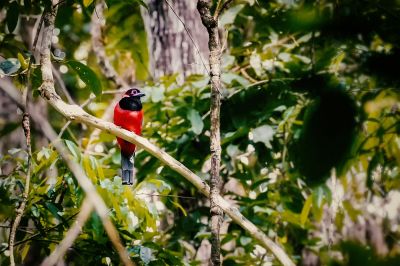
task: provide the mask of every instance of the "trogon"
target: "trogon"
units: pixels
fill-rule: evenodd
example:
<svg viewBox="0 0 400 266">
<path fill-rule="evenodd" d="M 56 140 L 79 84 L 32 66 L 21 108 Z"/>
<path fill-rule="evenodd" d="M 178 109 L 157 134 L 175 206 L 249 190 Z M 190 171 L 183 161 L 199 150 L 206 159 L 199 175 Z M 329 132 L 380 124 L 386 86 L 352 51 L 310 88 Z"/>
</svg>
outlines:
<svg viewBox="0 0 400 266">
<path fill-rule="evenodd" d="M 114 124 L 132 132 L 138 135 L 141 135 L 142 128 L 143 122 L 143 111 L 142 106 L 141 99 L 145 94 L 136 88 L 132 88 L 127 91 L 116 105 L 114 109 Z M 118 137 L 117 136 L 117 141 L 121 150 L 121 158 L 122 180 L 122 185 L 132 185 L 134 182 L 134 159 L 136 146 Z"/>
</svg>

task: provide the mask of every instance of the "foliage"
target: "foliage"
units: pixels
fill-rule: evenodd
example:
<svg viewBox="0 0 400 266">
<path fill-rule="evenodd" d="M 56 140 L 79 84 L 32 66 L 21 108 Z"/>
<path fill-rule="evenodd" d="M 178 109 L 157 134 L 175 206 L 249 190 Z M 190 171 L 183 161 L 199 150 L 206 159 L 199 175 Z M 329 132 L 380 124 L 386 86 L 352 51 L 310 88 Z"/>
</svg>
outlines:
<svg viewBox="0 0 400 266">
<path fill-rule="evenodd" d="M 309 264 L 306 254 L 316 257 L 323 265 L 399 265 L 399 222 L 396 216 L 400 207 L 396 200 L 400 188 L 399 91 L 399 2 L 394 0 L 358 1 L 292 1 L 286 0 L 264 1 L 243 0 L 233 2 L 220 19 L 220 23 L 227 31 L 227 49 L 222 57 L 223 73 L 221 77 L 224 86 L 221 113 L 222 177 L 225 183 L 224 195 L 240 207 L 241 212 L 277 242 L 299 263 Z M 138 184 L 133 190 L 123 186 L 118 176 L 120 157 L 114 137 L 102 132 L 93 152 L 86 149 L 92 130 L 73 123 L 61 136 L 76 161 L 80 163 L 110 208 L 110 215 L 133 259 L 144 265 L 198 265 L 195 256 L 204 239 L 208 239 L 208 206 L 205 199 L 183 178 L 142 150 L 137 151 L 135 162 Z M 149 75 L 147 41 L 139 6 L 143 1 L 110 1 L 106 15 L 105 38 L 106 52 L 117 70 L 122 73 L 126 65 L 134 65 L 137 80 L 144 92 L 145 122 L 143 136 L 169 153 L 205 180 L 209 179 L 209 113 L 210 91 L 207 76 L 193 75 L 181 81 L 178 73 L 153 81 Z M 32 251 L 42 258 L 53 250 L 74 220 L 84 196 L 76 181 L 52 147 L 40 144 L 40 133 L 36 132 L 32 184 L 27 207 L 17 237 L 17 260 L 28 260 Z M 59 6 L 53 47 L 54 63 L 59 70 L 68 65 L 75 70 L 63 73 L 62 78 L 69 92 L 78 103 L 83 103 L 92 92 L 99 96 L 104 88 L 113 88 L 113 84 L 103 76 L 90 49 L 90 18 L 96 1 L 68 1 Z M 28 73 L 23 65 L 30 61 L 29 48 L 19 37 L 17 30 L 24 14 L 39 14 L 50 1 L 4 1 L 0 7 L 7 10 L 6 20 L 0 24 L 0 75 L 11 75 L 15 84 L 20 87 L 25 85 Z M 119 258 L 107 237 L 98 216 L 93 214 L 65 259 L 73 264 L 118 264 Z M 1 155 L 0 165 L 4 171 L 0 181 L 0 216 L 3 225 L 15 215 L 15 207 L 21 199 L 26 169 L 26 152 L 14 149 Z M 260 264 L 274 259 L 236 224 L 227 220 L 227 230 L 222 236 L 224 265 Z M 112 95 L 103 95 L 87 106 L 88 111 L 100 117 L 111 101 Z M 379 253 L 375 242 L 367 237 L 366 232 L 373 229 L 381 234 L 387 252 Z M 355 225 L 375 223 L 359 238 L 346 235 Z M 0 128 L 0 138 L 16 133 L 17 121 L 11 121 Z M 48 119 L 58 131 L 67 122 L 54 112 L 48 112 Z M 7 237 L 4 229 L 2 236 L 1 264 L 7 264 Z M 32 84 L 38 76 L 38 62 L 32 62 Z M 66 58 L 56 57 L 62 51 Z M 323 228 L 333 228 L 333 234 Z"/>
</svg>

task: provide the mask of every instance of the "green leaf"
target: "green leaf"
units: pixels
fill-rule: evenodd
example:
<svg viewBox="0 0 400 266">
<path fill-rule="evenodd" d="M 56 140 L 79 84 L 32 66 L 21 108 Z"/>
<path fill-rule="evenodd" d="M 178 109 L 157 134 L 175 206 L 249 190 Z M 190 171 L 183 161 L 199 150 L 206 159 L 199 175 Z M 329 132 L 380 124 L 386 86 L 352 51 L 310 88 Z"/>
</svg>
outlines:
<svg viewBox="0 0 400 266">
<path fill-rule="evenodd" d="M 164 87 L 162 86 L 158 86 L 160 87 L 153 87 L 151 90 L 151 98 L 152 102 L 156 103 L 162 101 L 164 98 Z"/>
<path fill-rule="evenodd" d="M 223 82 L 227 84 L 231 84 L 233 80 L 235 80 L 241 84 L 242 86 L 246 86 L 250 85 L 250 82 L 246 79 L 234 73 L 229 72 L 231 73 L 223 73 L 221 76 L 222 83 Z"/>
<path fill-rule="evenodd" d="M 5 75 L 11 75 L 17 72 L 21 66 L 21 65 L 18 59 L 16 58 L 8 58 L 7 60 L 0 62 L 0 76 Z"/>
<path fill-rule="evenodd" d="M 17 25 L 19 16 L 19 7 L 17 1 L 15 1 L 11 3 L 8 10 L 7 11 L 7 16 L 6 20 L 8 29 L 11 34 L 15 29 Z"/>
<path fill-rule="evenodd" d="M 245 5 L 241 4 L 240 5 L 232 6 L 234 7 L 230 8 L 223 13 L 219 20 L 219 26 L 222 27 L 223 27 L 228 24 L 232 24 L 234 21 L 237 15 Z"/>
<path fill-rule="evenodd" d="M 187 215 L 187 212 L 186 211 L 179 203 L 171 200 L 171 203 L 176 207 L 181 210 L 183 214 L 186 218 Z"/>
<path fill-rule="evenodd" d="M 260 54 L 258 54 L 256 50 L 254 51 L 253 51 L 250 57 L 250 65 L 253 69 L 257 75 L 258 76 L 262 76 L 264 72 L 263 65 L 262 67 L 262 62 Z"/>
<path fill-rule="evenodd" d="M 54 217 L 55 217 L 61 222 L 63 222 L 63 217 L 59 214 L 60 210 L 58 208 L 54 203 L 50 202 L 46 202 L 45 204 L 47 209 L 52 213 Z"/>
<path fill-rule="evenodd" d="M 343 201 L 343 206 L 349 216 L 351 220 L 355 222 L 357 219 L 357 218 L 361 213 L 362 212 L 354 208 L 352 203 L 348 200 L 344 200 L 346 201 Z"/>
<path fill-rule="evenodd" d="M 253 239 L 249 237 L 243 236 L 239 239 L 241 245 L 245 246 L 251 243 Z"/>
<path fill-rule="evenodd" d="M 266 147 L 271 149 L 272 147 L 270 143 L 272 141 L 274 134 L 274 130 L 271 126 L 267 125 L 263 125 L 252 130 L 253 137 L 253 141 L 256 142 L 260 142 L 264 143 Z"/>
<path fill-rule="evenodd" d="M 102 88 L 101 83 L 99 79 L 93 70 L 92 70 L 87 66 L 77 61 L 69 61 L 68 60 L 67 65 L 77 73 L 80 78 L 90 89 L 94 94 L 98 96 L 102 93 Z"/>
<path fill-rule="evenodd" d="M 83 0 L 83 3 L 85 7 L 87 7 L 94 1 L 92 0 Z"/>
<path fill-rule="evenodd" d="M 312 195 L 310 195 L 305 202 L 302 210 L 300 216 L 300 222 L 303 227 L 306 222 L 312 205 Z"/>
<path fill-rule="evenodd" d="M 194 109 L 189 109 L 188 114 L 187 112 L 187 117 L 190 121 L 192 126 L 191 129 L 196 135 L 198 135 L 202 132 L 204 125 L 203 121 L 198 111 Z"/>
<path fill-rule="evenodd" d="M 68 148 L 72 154 L 74 158 L 78 159 L 79 161 L 80 155 L 80 151 L 78 147 L 73 142 L 69 140 L 65 140 L 65 142 Z"/>
<path fill-rule="evenodd" d="M 145 265 L 148 265 L 151 261 L 155 260 L 154 256 L 153 255 L 153 250 L 150 248 L 143 246 L 141 246 L 140 249 L 140 257 L 142 261 L 143 261 Z"/>
</svg>

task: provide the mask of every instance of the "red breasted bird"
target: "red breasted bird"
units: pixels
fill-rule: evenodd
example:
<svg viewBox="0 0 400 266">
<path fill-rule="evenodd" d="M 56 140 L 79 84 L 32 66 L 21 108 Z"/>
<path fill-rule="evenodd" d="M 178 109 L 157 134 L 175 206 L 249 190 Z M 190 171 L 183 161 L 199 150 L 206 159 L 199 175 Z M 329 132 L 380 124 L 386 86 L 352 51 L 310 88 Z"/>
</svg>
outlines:
<svg viewBox="0 0 400 266">
<path fill-rule="evenodd" d="M 140 98 L 145 95 L 140 90 L 136 88 L 132 88 L 127 91 L 123 96 L 121 100 L 117 103 L 114 109 L 114 124 L 128 130 L 133 132 L 138 135 L 141 135 L 142 126 L 143 122 L 143 115 L 142 104 Z M 121 150 L 121 158 L 122 180 L 122 185 L 132 185 L 134 182 L 134 167 L 135 145 L 117 137 L 117 140 Z"/>
</svg>

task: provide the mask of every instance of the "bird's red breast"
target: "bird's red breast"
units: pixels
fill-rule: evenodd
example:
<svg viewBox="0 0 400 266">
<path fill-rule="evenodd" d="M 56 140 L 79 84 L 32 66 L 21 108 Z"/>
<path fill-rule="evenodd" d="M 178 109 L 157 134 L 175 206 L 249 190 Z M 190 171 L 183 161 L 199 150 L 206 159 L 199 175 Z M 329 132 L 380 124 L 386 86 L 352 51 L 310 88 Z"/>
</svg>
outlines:
<svg viewBox="0 0 400 266">
<path fill-rule="evenodd" d="M 137 111 L 125 110 L 120 107 L 118 102 L 114 110 L 114 124 L 132 132 L 138 135 L 142 135 L 141 134 L 143 119 L 143 110 Z M 117 137 L 117 140 L 122 152 L 127 155 L 132 155 L 135 151 L 136 146 L 135 145 Z"/>
</svg>

